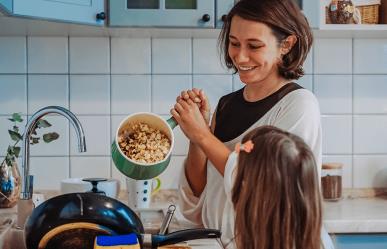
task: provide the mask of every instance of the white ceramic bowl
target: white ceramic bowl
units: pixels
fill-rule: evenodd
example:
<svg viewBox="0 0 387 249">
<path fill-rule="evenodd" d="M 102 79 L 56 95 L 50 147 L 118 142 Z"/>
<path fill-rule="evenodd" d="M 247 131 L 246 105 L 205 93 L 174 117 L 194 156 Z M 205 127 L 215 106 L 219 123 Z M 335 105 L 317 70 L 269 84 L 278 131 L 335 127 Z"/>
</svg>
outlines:
<svg viewBox="0 0 387 249">
<path fill-rule="evenodd" d="M 84 178 L 69 178 L 61 181 L 61 186 L 60 186 L 62 194 L 73 193 L 85 192 L 89 191 L 93 188 L 92 187 L 91 183 L 83 181 L 81 180 Z M 107 179 L 109 180 L 103 182 L 99 182 L 97 186 L 98 190 L 103 191 L 105 192 L 106 196 L 114 198 L 117 198 L 120 190 L 120 184 L 118 180 L 114 179 Z"/>
</svg>

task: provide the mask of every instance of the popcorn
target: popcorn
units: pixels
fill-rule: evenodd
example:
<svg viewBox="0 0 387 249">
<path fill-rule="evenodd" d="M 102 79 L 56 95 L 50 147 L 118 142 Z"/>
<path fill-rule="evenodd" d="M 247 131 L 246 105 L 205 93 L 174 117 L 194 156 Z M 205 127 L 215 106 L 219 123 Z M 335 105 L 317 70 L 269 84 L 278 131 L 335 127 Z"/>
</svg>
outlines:
<svg viewBox="0 0 387 249">
<path fill-rule="evenodd" d="M 171 147 L 171 143 L 168 137 L 159 130 L 151 127 L 147 124 L 141 122 L 132 124 L 131 129 L 123 131 L 118 137 L 118 143 L 123 153 L 129 158 L 137 162 L 144 163 L 155 163 L 160 161 L 164 159 L 168 153 Z"/>
</svg>

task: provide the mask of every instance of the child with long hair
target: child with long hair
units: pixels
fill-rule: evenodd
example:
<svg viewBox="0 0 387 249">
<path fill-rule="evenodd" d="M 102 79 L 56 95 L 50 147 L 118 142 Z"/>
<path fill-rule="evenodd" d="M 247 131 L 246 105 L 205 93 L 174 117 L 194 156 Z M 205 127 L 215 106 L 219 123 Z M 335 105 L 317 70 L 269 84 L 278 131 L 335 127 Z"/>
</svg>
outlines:
<svg viewBox="0 0 387 249">
<path fill-rule="evenodd" d="M 236 144 L 236 151 L 230 155 L 225 171 L 225 181 L 229 180 L 232 188 L 230 197 L 235 211 L 235 241 L 238 249 L 321 249 L 322 201 L 319 186 L 317 168 L 312 151 L 300 137 L 272 126 L 262 126 L 253 130 L 243 137 L 242 144 Z"/>
</svg>

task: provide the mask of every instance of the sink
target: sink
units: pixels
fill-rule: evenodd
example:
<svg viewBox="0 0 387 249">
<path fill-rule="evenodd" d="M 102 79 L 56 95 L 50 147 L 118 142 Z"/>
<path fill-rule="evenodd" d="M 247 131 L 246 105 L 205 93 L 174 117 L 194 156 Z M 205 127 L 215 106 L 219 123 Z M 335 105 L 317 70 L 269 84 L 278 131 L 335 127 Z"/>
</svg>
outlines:
<svg viewBox="0 0 387 249">
<path fill-rule="evenodd" d="M 0 219 L 0 248 L 5 249 L 26 249 L 25 245 L 24 244 L 24 231 L 16 228 L 15 226 L 16 222 L 16 214 L 14 213 L 9 213 L 7 214 L 2 214 L 2 216 Z"/>
</svg>

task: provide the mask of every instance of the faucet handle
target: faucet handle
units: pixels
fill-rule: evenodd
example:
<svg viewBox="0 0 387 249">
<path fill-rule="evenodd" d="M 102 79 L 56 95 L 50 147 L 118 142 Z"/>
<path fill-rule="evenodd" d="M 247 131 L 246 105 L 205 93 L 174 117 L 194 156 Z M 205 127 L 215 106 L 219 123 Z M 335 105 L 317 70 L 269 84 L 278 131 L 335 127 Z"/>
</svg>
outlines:
<svg viewBox="0 0 387 249">
<path fill-rule="evenodd" d="M 92 185 L 92 189 L 89 191 L 88 192 L 99 194 L 105 195 L 107 194 L 103 191 L 98 190 L 97 186 L 99 182 L 107 181 L 109 179 L 105 178 L 83 178 L 82 181 L 90 182 Z"/>
</svg>

